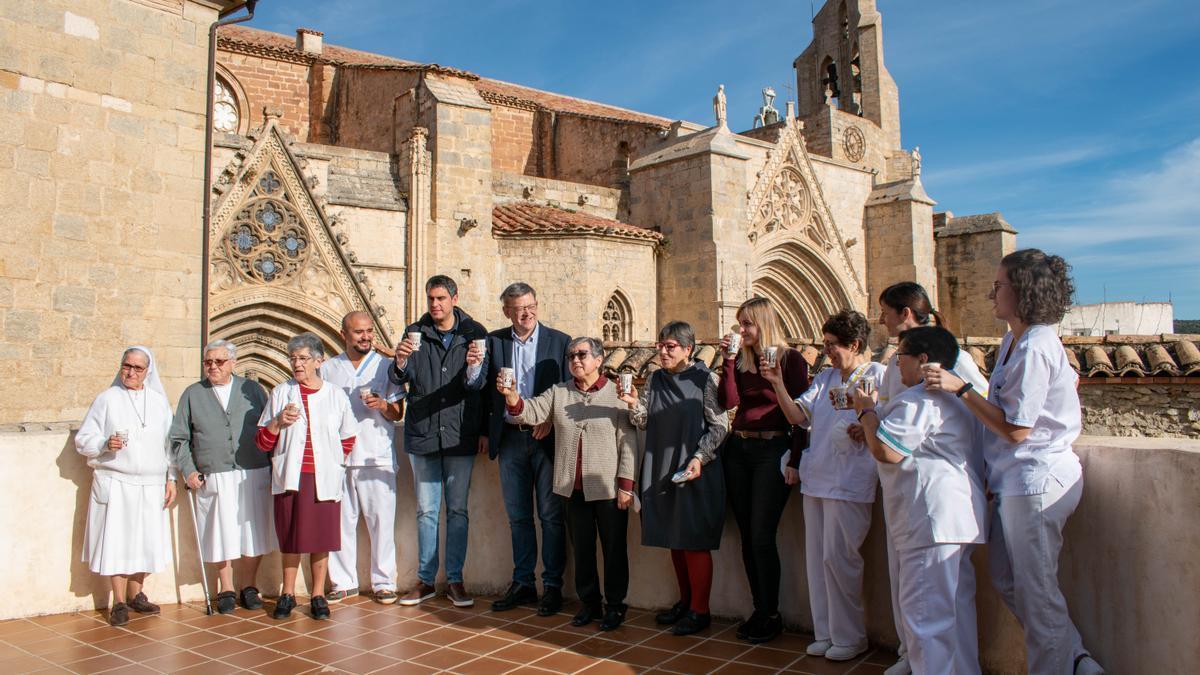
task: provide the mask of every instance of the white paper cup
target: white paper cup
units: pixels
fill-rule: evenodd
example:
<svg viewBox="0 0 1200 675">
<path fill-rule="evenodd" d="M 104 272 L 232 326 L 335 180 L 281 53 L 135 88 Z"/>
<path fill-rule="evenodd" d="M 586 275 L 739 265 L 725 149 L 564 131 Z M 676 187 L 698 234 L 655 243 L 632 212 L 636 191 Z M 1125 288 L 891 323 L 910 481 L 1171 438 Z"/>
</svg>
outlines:
<svg viewBox="0 0 1200 675">
<path fill-rule="evenodd" d="M 120 440 L 123 446 L 127 446 L 129 441 L 129 431 L 126 429 L 116 430 L 115 433 L 116 437 Z"/>
<path fill-rule="evenodd" d="M 619 375 L 619 390 L 622 395 L 626 395 L 631 392 L 633 384 L 633 375 L 629 373 L 623 373 Z"/>
<path fill-rule="evenodd" d="M 728 335 L 728 356 L 736 356 L 741 346 L 742 337 L 740 333 L 732 332 Z"/>
<path fill-rule="evenodd" d="M 932 369 L 941 368 L 941 364 L 937 362 L 928 362 L 921 365 L 922 372 L 927 372 Z"/>
<path fill-rule="evenodd" d="M 407 333 L 407 338 L 411 345 L 414 352 L 420 349 L 422 337 L 422 332 L 417 331 Z"/>
<path fill-rule="evenodd" d="M 358 389 L 359 397 L 364 400 L 373 393 L 370 386 L 363 386 Z"/>
<path fill-rule="evenodd" d="M 515 372 L 513 368 L 508 367 L 500 368 L 500 373 L 502 385 L 505 389 L 512 389 L 515 385 Z"/>
<path fill-rule="evenodd" d="M 768 368 L 776 368 L 778 361 L 778 346 L 767 346 L 764 351 L 764 359 Z"/>
<path fill-rule="evenodd" d="M 472 341 L 472 345 L 476 346 L 481 353 L 486 353 L 486 339 L 476 339 Z"/>
<path fill-rule="evenodd" d="M 863 379 L 858 382 L 858 389 L 862 390 L 867 395 L 872 394 L 875 390 L 875 381 L 872 379 L 866 378 L 868 379 Z"/>
</svg>

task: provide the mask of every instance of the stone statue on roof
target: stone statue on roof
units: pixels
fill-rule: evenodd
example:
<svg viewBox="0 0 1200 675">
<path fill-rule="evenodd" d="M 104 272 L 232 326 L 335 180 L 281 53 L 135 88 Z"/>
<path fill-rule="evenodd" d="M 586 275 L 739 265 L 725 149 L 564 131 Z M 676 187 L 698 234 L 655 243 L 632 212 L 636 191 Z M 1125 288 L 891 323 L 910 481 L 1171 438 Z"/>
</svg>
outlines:
<svg viewBox="0 0 1200 675">
<path fill-rule="evenodd" d="M 724 85 L 720 84 L 717 92 L 713 99 L 713 103 L 717 126 L 723 128 L 727 126 L 727 116 L 726 97 L 724 91 Z"/>
<path fill-rule="evenodd" d="M 773 103 L 776 96 L 776 91 L 770 86 L 762 88 L 763 105 L 759 110 L 753 122 L 752 129 L 777 123 L 780 119 L 779 112 L 774 108 Z"/>
</svg>

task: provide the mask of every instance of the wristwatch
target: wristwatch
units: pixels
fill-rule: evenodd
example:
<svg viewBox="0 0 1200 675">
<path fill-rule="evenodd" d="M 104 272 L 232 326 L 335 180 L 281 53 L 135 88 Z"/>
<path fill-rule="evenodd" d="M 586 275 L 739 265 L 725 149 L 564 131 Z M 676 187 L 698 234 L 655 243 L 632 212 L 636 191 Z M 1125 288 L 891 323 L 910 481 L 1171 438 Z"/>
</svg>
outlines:
<svg viewBox="0 0 1200 675">
<path fill-rule="evenodd" d="M 956 397 L 960 398 L 970 391 L 974 388 L 972 382 L 967 382 L 955 392 Z"/>
</svg>

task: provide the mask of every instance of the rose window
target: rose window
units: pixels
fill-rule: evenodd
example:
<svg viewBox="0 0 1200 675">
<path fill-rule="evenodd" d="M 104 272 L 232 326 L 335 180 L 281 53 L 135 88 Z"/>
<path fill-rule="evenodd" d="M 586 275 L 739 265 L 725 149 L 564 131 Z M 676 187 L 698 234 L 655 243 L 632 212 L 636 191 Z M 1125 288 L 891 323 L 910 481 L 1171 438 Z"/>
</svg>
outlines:
<svg viewBox="0 0 1200 675">
<path fill-rule="evenodd" d="M 779 228 L 788 229 L 804 227 L 811 217 L 812 199 L 809 190 L 800 174 L 790 167 L 779 172 L 771 186 L 760 210 L 759 217 L 767 233 Z"/>
<path fill-rule="evenodd" d="M 229 227 L 223 241 L 227 252 L 242 275 L 251 282 L 274 283 L 293 277 L 305 263 L 311 247 L 311 239 L 296 210 L 283 199 L 261 195 L 265 193 L 277 193 L 282 196 L 280 180 L 272 173 L 267 171 L 258 182 L 260 190 L 238 212 Z"/>
</svg>

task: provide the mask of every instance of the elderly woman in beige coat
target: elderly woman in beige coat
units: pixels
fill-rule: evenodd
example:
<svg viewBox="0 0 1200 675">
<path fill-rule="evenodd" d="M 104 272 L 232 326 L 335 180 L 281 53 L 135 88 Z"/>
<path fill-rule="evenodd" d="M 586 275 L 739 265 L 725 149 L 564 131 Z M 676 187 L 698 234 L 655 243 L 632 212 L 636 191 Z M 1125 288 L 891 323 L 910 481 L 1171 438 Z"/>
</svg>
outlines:
<svg viewBox="0 0 1200 675">
<path fill-rule="evenodd" d="M 573 340 L 567 348 L 568 366 L 574 380 L 556 385 L 536 397 L 522 401 L 512 382 L 505 382 L 505 372 L 498 376 L 496 386 L 505 399 L 508 411 L 519 425 L 537 425 L 550 420 L 555 431 L 554 492 L 566 500 L 567 522 L 574 553 L 576 591 L 583 605 L 571 624 L 579 627 L 601 618 L 600 630 L 613 631 L 623 623 L 629 578 L 626 542 L 629 506 L 633 503 L 636 445 L 635 431 L 630 421 L 627 405 L 618 398 L 617 387 L 599 371 L 604 352 L 598 339 L 584 337 Z M 604 559 L 604 592 L 602 597 L 596 566 L 596 540 L 598 535 Z"/>
</svg>

